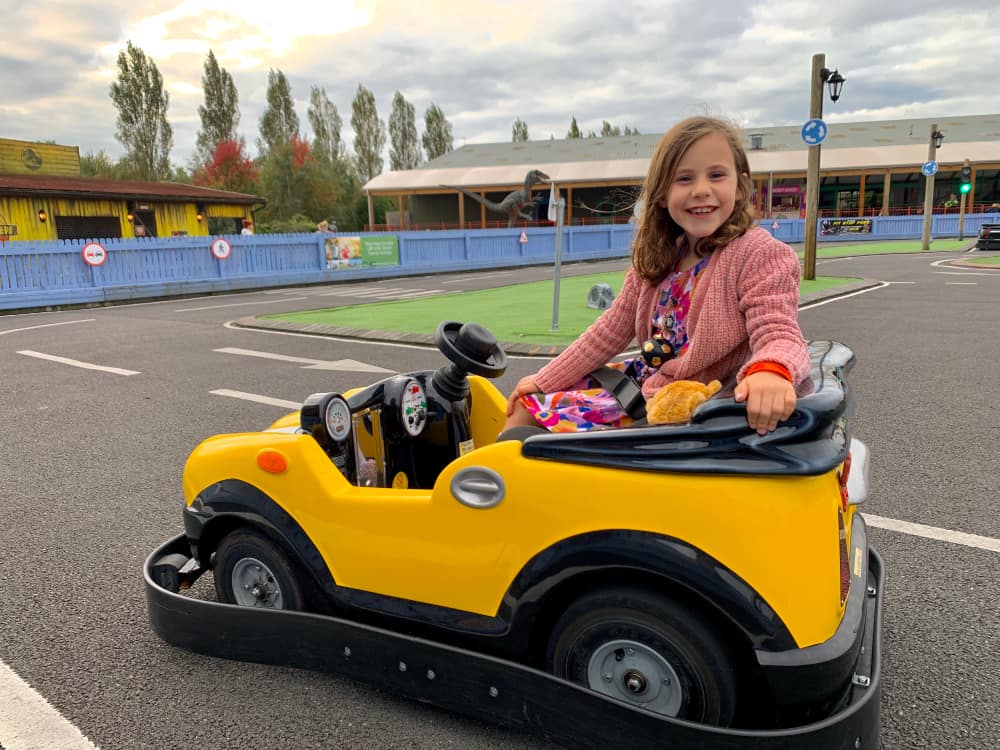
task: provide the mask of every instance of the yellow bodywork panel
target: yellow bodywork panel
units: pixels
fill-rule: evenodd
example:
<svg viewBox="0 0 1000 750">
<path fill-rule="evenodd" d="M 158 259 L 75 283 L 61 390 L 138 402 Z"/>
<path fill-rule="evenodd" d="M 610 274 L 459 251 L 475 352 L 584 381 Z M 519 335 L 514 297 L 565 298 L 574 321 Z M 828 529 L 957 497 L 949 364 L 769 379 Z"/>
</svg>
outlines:
<svg viewBox="0 0 1000 750">
<path fill-rule="evenodd" d="M 354 487 L 338 472 L 312 436 L 287 433 L 254 433 L 217 436 L 204 441 L 194 452 L 184 471 L 184 493 L 189 504 L 205 487 L 224 479 L 239 479 L 256 487 L 285 509 L 304 529 L 323 556 L 336 582 L 342 586 L 494 617 L 511 582 L 533 556 L 564 539 L 593 531 L 628 529 L 674 537 L 706 553 L 740 577 L 774 609 L 801 648 L 830 639 L 840 620 L 838 511 L 840 497 L 836 470 L 817 476 L 743 476 L 632 471 L 522 458 L 519 441 L 493 442 L 505 415 L 505 398 L 488 382 L 472 378 L 473 434 L 477 449 L 451 462 L 431 490 Z M 450 481 L 458 470 L 472 466 L 493 469 L 504 479 L 505 498 L 491 509 L 474 509 L 460 503 L 451 493 Z M 272 475 L 258 468 L 255 455 L 264 448 L 280 451 L 288 460 L 287 472 Z M 272 426 L 296 424 L 298 414 L 282 418 Z"/>
</svg>

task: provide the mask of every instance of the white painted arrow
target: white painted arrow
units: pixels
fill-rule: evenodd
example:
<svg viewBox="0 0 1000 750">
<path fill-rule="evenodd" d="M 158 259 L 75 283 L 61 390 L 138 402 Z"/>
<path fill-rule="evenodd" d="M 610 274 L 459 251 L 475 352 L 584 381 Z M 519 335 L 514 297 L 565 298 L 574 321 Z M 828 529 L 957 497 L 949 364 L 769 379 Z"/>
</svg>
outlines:
<svg viewBox="0 0 1000 750">
<path fill-rule="evenodd" d="M 303 364 L 303 369 L 314 369 L 332 371 L 347 371 L 381 373 L 391 373 L 395 371 L 349 359 L 330 361 L 299 357 L 274 353 L 231 347 L 226 347 L 213 350 L 215 352 L 268 359 Z"/>
</svg>

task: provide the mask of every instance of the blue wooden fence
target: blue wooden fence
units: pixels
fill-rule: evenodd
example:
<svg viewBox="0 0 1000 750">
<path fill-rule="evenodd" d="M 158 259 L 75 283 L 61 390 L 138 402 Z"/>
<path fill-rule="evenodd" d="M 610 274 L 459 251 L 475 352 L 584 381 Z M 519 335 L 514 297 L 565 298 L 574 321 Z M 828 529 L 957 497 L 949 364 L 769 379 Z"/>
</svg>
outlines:
<svg viewBox="0 0 1000 750">
<path fill-rule="evenodd" d="M 232 254 L 224 260 L 215 259 L 209 249 L 212 238 L 192 236 L 99 240 L 107 251 L 106 263 L 89 267 L 82 258 L 83 241 L 8 242 L 0 246 L 0 310 L 29 309 L 78 304 L 100 304 L 132 300 L 293 285 L 552 263 L 554 259 L 555 228 L 397 232 L 400 265 L 327 270 L 324 244 L 329 235 L 314 234 L 229 236 Z M 567 262 L 628 256 L 633 225 L 569 226 L 563 229 L 562 259 Z M 821 235 L 820 241 L 847 241 L 920 238 L 922 230 L 922 216 L 872 218 L 872 233 Z M 805 240 L 803 219 L 761 221 L 777 238 L 792 244 Z M 957 215 L 933 216 L 932 237 L 952 237 L 958 234 Z M 998 214 L 966 215 L 965 236 L 974 238 L 981 223 L 1000 222 Z"/>
</svg>

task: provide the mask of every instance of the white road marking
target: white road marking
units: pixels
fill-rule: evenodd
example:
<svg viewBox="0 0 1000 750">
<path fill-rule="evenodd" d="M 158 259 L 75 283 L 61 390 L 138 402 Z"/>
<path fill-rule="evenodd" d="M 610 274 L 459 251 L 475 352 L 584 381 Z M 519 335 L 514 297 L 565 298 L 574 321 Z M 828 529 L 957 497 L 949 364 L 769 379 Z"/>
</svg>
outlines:
<svg viewBox="0 0 1000 750">
<path fill-rule="evenodd" d="M 268 352 L 231 347 L 226 347 L 212 350 L 221 353 L 254 357 L 300 364 L 304 364 L 304 369 L 382 373 L 390 373 L 394 371 L 371 365 L 351 359 L 345 359 L 330 361 L 286 355 Z"/>
<path fill-rule="evenodd" d="M 468 280 L 494 277 L 504 277 L 513 275 L 514 271 L 508 271 L 504 272 L 500 272 L 481 274 L 469 275 L 465 275 L 441 281 L 442 284 L 448 284 L 461 283 Z"/>
<path fill-rule="evenodd" d="M 994 276 L 998 274 L 991 272 L 965 271 L 946 272 L 948 271 L 935 271 L 935 275 L 954 275 L 967 276 L 971 275 L 982 276 Z"/>
<path fill-rule="evenodd" d="M 945 282 L 945 285 L 976 285 L 979 283 L 977 282 Z"/>
<path fill-rule="evenodd" d="M 46 324 L 42 324 L 34 326 L 25 327 L 0 331 L 0 335 L 4 335 L 13 333 L 26 331 L 49 327 L 68 325 L 80 323 L 95 322 L 96 319 L 85 319 L 81 320 L 75 320 Z"/>
<path fill-rule="evenodd" d="M 297 402 L 274 398 L 258 394 L 226 389 L 218 389 L 210 391 L 211 394 L 234 398 L 287 409 L 299 409 L 303 406 L 301 402 Z"/>
<path fill-rule="evenodd" d="M 234 303 L 188 308 L 177 308 L 173 312 L 180 312 L 199 311 L 240 306 L 273 304 L 278 302 L 297 301 L 309 298 L 303 296 L 301 297 L 290 297 L 272 300 Z"/>
<path fill-rule="evenodd" d="M 97 746 L 88 740 L 82 733 L 4 662 L 0 659 L 0 742 L 5 750 L 41 750 L 51 748 L 57 750 L 97 750 Z"/>
<path fill-rule="evenodd" d="M 140 372 L 126 369 L 98 365 L 68 358 L 43 353 L 30 350 L 19 350 L 18 354 L 86 369 L 99 371 L 126 376 L 141 374 Z"/>
<path fill-rule="evenodd" d="M 864 518 L 867 524 L 874 527 L 934 540 L 947 542 L 1000 553 L 1000 539 L 982 536 L 915 523 L 873 515 L 865 513 Z"/>
<path fill-rule="evenodd" d="M 845 299 L 888 287 L 890 283 L 882 281 L 879 285 L 835 297 L 825 300 L 799 307 L 800 311 L 808 310 Z"/>
</svg>

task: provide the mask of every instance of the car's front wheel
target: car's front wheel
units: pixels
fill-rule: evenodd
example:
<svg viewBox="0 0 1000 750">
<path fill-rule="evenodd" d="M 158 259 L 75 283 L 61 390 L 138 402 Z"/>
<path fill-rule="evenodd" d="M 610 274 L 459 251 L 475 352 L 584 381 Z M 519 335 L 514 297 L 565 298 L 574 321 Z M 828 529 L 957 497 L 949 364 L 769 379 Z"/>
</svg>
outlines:
<svg viewBox="0 0 1000 750">
<path fill-rule="evenodd" d="M 219 600 L 226 603 L 249 607 L 292 610 L 304 610 L 305 599 L 302 585 L 296 575 L 295 566 L 275 543 L 258 531 L 247 529 L 239 529 L 226 535 L 217 548 L 215 562 L 215 583 Z"/>
<path fill-rule="evenodd" d="M 653 712 L 697 722 L 725 726 L 731 724 L 736 708 L 737 687 L 733 661 L 716 628 L 701 615 L 667 598 L 640 588 L 614 587 L 593 592 L 579 599 L 566 610 L 554 626 L 547 650 L 546 667 L 555 675 Z"/>
</svg>

